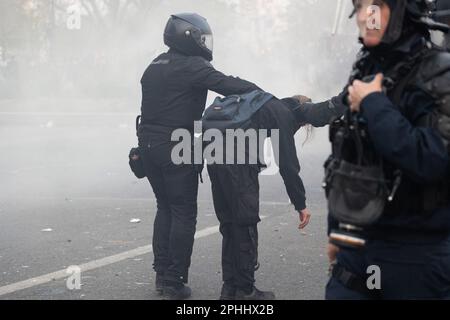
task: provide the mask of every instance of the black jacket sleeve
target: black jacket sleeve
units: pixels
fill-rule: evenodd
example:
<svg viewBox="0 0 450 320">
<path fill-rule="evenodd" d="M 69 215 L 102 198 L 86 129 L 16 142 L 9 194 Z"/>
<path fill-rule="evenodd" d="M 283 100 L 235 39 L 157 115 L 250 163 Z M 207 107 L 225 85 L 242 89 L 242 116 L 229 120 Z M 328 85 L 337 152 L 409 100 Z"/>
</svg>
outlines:
<svg viewBox="0 0 450 320">
<path fill-rule="evenodd" d="M 283 179 L 287 192 L 292 203 L 297 211 L 305 210 L 306 206 L 306 193 L 304 185 L 300 175 L 300 166 L 296 151 L 295 138 L 294 139 L 295 132 L 288 127 L 281 127 L 279 131 L 279 163 L 280 173 Z"/>
<path fill-rule="evenodd" d="M 299 211 L 306 209 L 306 203 L 305 188 L 302 180 L 300 176 L 300 166 L 297 154 L 295 139 L 295 134 L 298 128 L 296 121 L 292 115 L 291 111 L 277 99 L 271 99 L 262 110 L 262 120 L 265 128 L 272 129 L 277 129 L 278 135 L 277 140 L 275 132 L 271 129 L 271 138 L 275 157 L 289 197 L 296 210 Z"/>
<path fill-rule="evenodd" d="M 449 169 L 449 157 L 441 136 L 436 129 L 427 127 L 414 127 L 400 112 L 392 103 L 387 96 L 381 93 L 372 93 L 361 102 L 362 114 L 367 120 L 369 132 L 371 138 L 377 151 L 386 159 L 400 168 L 413 179 L 420 182 L 429 182 L 440 181 L 447 173 Z"/>
<path fill-rule="evenodd" d="M 193 57 L 191 61 L 191 73 L 193 78 L 192 81 L 193 88 L 206 89 L 210 90 L 225 96 L 230 95 L 247 93 L 256 90 L 261 90 L 259 87 L 252 83 L 242 79 L 230 76 L 227 76 L 217 70 L 206 60 L 200 57 Z"/>
<path fill-rule="evenodd" d="M 293 108 L 296 118 L 300 126 L 303 126 L 309 124 L 313 125 L 315 127 L 323 127 L 330 124 L 330 122 L 337 118 L 341 117 L 345 112 L 347 110 L 347 106 L 343 102 L 344 92 L 338 96 L 334 97 L 327 101 L 319 103 L 310 103 L 300 104 L 297 99 L 287 98 L 282 100 L 289 105 L 295 104 L 296 106 L 290 108 Z"/>
</svg>

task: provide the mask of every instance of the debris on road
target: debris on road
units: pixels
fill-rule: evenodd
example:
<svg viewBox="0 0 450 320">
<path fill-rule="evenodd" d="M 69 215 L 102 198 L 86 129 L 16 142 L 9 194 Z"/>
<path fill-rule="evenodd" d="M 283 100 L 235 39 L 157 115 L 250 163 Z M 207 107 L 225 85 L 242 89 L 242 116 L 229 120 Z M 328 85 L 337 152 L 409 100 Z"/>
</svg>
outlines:
<svg viewBox="0 0 450 320">
<path fill-rule="evenodd" d="M 46 228 L 48 229 L 42 229 L 41 232 L 51 232 L 54 230 L 50 228 Z"/>
<path fill-rule="evenodd" d="M 49 129 L 54 127 L 54 122 L 52 121 L 48 121 L 47 123 L 43 124 L 40 125 L 41 128 L 45 128 Z"/>
<path fill-rule="evenodd" d="M 135 219 L 131 219 L 130 222 L 131 223 L 135 223 L 136 224 L 141 222 L 141 220 L 136 218 Z"/>
</svg>

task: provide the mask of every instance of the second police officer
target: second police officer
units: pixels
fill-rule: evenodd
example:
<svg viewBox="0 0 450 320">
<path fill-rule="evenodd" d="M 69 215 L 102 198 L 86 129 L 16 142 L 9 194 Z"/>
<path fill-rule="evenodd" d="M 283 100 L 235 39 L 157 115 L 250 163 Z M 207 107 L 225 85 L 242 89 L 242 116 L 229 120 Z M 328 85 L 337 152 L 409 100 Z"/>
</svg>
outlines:
<svg viewBox="0 0 450 320">
<path fill-rule="evenodd" d="M 329 233 L 330 237 L 329 256 L 333 263 L 332 274 L 326 290 L 326 299 L 450 299 L 450 53 L 441 47 L 434 46 L 430 40 L 430 31 L 436 29 L 447 31 L 444 26 L 428 18 L 433 9 L 434 1 L 418 0 L 353 0 L 363 48 L 355 65 L 344 99 L 350 110 L 346 116 L 332 124 L 331 137 L 333 145 L 333 155 L 327 163 L 327 177 L 325 185 L 329 202 Z M 372 4 L 379 7 L 380 28 L 370 28 L 373 9 Z M 377 275 L 370 284 L 371 274 Z"/>
</svg>

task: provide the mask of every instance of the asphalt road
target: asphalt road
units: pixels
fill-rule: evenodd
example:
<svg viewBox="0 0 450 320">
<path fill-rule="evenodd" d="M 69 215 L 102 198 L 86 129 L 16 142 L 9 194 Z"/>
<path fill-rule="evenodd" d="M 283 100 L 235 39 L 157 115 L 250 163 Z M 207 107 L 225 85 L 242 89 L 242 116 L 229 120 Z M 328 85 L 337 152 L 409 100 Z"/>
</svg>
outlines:
<svg viewBox="0 0 450 320">
<path fill-rule="evenodd" d="M 129 170 L 127 160 L 129 149 L 136 144 L 133 125 L 134 117 L 129 114 L 34 114 L 0 113 L 0 273 L 0 299 L 126 299 L 148 300 L 161 299 L 153 291 L 153 281 L 151 243 L 155 204 L 148 181 L 137 181 Z M 264 218 L 260 226 L 260 269 L 257 275 L 257 285 L 263 289 L 274 290 L 279 299 L 297 300 L 322 299 L 327 278 L 327 261 L 325 253 L 326 235 L 326 204 L 321 186 L 323 174 L 322 165 L 328 153 L 327 130 L 319 130 L 310 142 L 302 146 L 303 137 L 298 137 L 299 154 L 302 165 L 302 173 L 308 193 L 308 203 L 313 215 L 312 224 L 303 232 L 297 230 L 298 216 L 289 203 L 281 178 L 277 176 L 261 176 L 261 214 Z M 194 292 L 193 299 L 217 299 L 221 284 L 220 257 L 220 237 L 212 204 L 209 181 L 206 176 L 205 183 L 200 188 L 198 227 L 189 282 Z M 68 266 L 81 266 L 81 289 L 71 290 L 67 286 Z M 131 223 L 131 219 L 139 219 L 141 223 Z"/>
</svg>

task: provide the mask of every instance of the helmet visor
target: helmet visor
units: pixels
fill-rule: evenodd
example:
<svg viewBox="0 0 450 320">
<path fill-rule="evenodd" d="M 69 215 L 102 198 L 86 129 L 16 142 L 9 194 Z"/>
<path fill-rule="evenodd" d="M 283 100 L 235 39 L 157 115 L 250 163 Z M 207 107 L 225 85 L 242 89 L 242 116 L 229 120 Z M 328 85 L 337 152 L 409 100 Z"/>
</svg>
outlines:
<svg viewBox="0 0 450 320">
<path fill-rule="evenodd" d="M 209 34 L 203 34 L 201 37 L 201 42 L 202 46 L 206 47 L 206 48 L 212 52 L 213 52 L 213 35 Z"/>
</svg>

